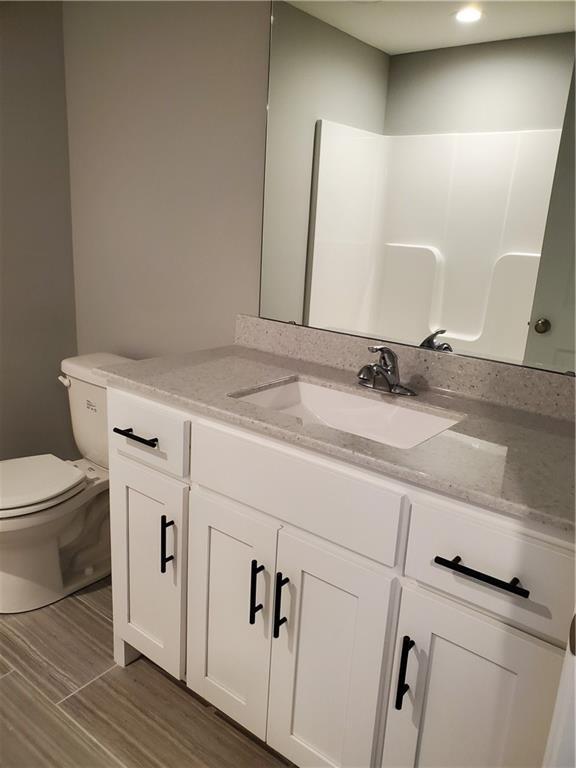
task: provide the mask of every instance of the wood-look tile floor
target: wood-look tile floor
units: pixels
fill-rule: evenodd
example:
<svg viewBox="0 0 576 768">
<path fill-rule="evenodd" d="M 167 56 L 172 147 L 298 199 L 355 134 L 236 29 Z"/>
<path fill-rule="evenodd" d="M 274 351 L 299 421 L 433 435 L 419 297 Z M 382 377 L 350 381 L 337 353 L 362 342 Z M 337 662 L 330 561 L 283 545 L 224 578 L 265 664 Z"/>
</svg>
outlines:
<svg viewBox="0 0 576 768">
<path fill-rule="evenodd" d="M 287 764 L 256 741 L 221 717 L 214 709 L 188 692 L 185 686 L 168 677 L 150 662 L 142 658 L 125 668 L 115 666 L 112 655 L 112 607 L 110 581 L 105 580 L 51 606 L 27 613 L 0 616 L 0 767 L 5 768 L 286 768 Z"/>
</svg>

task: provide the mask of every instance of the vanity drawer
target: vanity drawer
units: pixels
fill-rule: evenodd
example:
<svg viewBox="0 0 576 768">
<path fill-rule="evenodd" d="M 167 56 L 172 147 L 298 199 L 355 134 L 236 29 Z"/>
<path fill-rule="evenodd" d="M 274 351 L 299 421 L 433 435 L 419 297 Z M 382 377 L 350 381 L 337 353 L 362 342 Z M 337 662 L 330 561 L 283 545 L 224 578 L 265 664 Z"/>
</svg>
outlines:
<svg viewBox="0 0 576 768">
<path fill-rule="evenodd" d="M 395 566 L 399 525 L 404 496 L 371 474 L 348 468 L 325 458 L 225 427 L 199 422 L 193 424 L 191 442 L 191 480 L 201 485 L 386 565 Z"/>
<path fill-rule="evenodd" d="M 504 524 L 500 527 L 488 515 L 452 506 L 444 509 L 440 503 L 415 502 L 412 507 L 405 572 L 408 576 L 496 614 L 508 621 L 520 624 L 544 636 L 565 642 L 574 606 L 574 552 L 560 542 L 557 546 L 520 532 Z M 520 580 L 516 588 L 530 591 L 528 598 L 502 588 L 514 578 Z M 454 564 L 456 568 L 472 569 L 472 573 L 453 569 L 452 560 L 460 556 L 460 561 Z M 492 579 L 497 579 L 501 586 L 494 583 Z"/>
<path fill-rule="evenodd" d="M 108 407 L 109 447 L 111 455 L 115 454 L 130 458 L 166 473 L 179 477 L 187 477 L 189 466 L 189 445 L 190 423 L 187 415 L 171 408 L 137 396 L 116 390 L 108 390 Z M 126 433 L 120 434 L 116 429 Z"/>
</svg>

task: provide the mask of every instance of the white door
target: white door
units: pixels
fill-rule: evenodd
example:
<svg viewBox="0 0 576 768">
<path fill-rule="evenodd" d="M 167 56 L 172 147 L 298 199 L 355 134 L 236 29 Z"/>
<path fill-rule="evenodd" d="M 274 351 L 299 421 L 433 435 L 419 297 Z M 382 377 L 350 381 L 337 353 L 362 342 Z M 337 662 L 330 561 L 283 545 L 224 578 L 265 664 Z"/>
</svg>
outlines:
<svg viewBox="0 0 576 768">
<path fill-rule="evenodd" d="M 575 286 L 574 175 L 574 80 L 573 76 L 565 117 L 558 156 L 541 256 L 524 361 L 526 365 L 541 367 L 562 372 L 575 370 L 575 331 L 574 322 Z M 549 331 L 537 324 L 538 319 L 547 319 L 550 324 Z M 544 332 L 537 332 L 536 327 Z"/>
<path fill-rule="evenodd" d="M 110 481 L 113 587 L 115 633 L 178 679 L 184 676 L 185 591 L 188 487 L 180 482 L 126 460 L 115 458 L 111 464 Z"/>
<path fill-rule="evenodd" d="M 576 616 L 574 616 L 569 631 L 569 640 L 564 659 L 554 712 L 548 740 L 544 763 L 545 768 L 565 768 L 576 765 L 576 740 L 575 736 L 576 724 Z"/>
<path fill-rule="evenodd" d="M 302 768 L 326 766 L 368 767 L 371 763 L 391 581 L 379 568 L 342 553 L 332 546 L 313 543 L 298 534 L 281 530 L 278 536 L 276 587 L 273 624 L 272 655 L 267 743 Z"/>
<path fill-rule="evenodd" d="M 402 591 L 400 615 L 384 742 L 383 765 L 389 768 L 420 766 L 443 768 L 491 768 L 497 766 L 504 768 L 541 766 L 561 667 L 562 654 L 555 648 L 450 602 L 410 589 Z"/>
<path fill-rule="evenodd" d="M 191 494 L 190 510 L 189 555 L 187 685 L 260 738 L 265 739 L 269 680 L 272 602 L 278 523 L 247 507 L 199 487 L 194 487 Z"/>
</svg>

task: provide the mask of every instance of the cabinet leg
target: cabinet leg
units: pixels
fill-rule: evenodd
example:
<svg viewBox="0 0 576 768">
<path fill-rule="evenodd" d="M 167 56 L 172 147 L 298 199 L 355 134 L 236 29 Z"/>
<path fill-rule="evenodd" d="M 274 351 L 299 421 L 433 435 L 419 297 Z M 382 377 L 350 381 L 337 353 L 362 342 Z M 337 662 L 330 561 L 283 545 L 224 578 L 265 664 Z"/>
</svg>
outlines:
<svg viewBox="0 0 576 768">
<path fill-rule="evenodd" d="M 127 666 L 138 658 L 141 654 L 134 648 L 116 635 L 114 635 L 114 661 L 120 666 Z"/>
</svg>

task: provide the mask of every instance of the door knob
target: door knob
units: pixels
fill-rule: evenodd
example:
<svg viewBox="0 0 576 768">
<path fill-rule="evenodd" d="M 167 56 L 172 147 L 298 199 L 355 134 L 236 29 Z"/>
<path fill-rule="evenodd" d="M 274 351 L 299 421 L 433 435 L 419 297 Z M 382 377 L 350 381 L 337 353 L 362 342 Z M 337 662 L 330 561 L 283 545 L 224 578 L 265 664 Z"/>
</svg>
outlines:
<svg viewBox="0 0 576 768">
<path fill-rule="evenodd" d="M 551 329 L 551 322 L 546 318 L 539 318 L 534 325 L 534 329 L 536 333 L 543 334 L 549 332 Z"/>
</svg>

